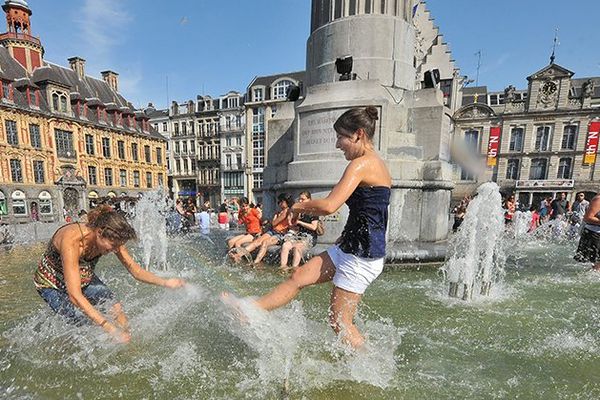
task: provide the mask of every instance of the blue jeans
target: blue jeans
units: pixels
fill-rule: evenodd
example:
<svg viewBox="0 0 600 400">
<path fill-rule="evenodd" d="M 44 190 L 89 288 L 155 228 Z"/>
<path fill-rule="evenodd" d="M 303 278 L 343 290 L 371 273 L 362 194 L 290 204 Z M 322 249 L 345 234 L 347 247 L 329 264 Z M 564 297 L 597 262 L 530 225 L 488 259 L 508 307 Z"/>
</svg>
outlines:
<svg viewBox="0 0 600 400">
<path fill-rule="evenodd" d="M 64 317 L 71 323 L 78 325 L 83 325 L 90 322 L 89 318 L 78 308 L 71 302 L 67 292 L 50 288 L 38 289 L 38 293 L 51 308 L 56 313 Z M 95 274 L 91 281 L 86 287 L 82 288 L 83 294 L 93 306 L 102 305 L 109 301 L 114 299 L 114 294 Z"/>
</svg>

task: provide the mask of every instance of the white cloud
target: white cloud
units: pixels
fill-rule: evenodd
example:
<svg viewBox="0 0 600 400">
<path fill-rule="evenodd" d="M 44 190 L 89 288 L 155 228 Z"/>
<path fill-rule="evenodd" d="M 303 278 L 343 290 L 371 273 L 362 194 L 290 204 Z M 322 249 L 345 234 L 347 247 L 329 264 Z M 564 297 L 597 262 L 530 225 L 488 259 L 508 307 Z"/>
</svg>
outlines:
<svg viewBox="0 0 600 400">
<path fill-rule="evenodd" d="M 119 73 L 119 90 L 126 98 L 137 95 L 142 77 L 142 68 L 138 65 L 128 67 L 126 71 L 121 71 L 115 66 L 120 59 L 118 52 L 127 34 L 127 28 L 133 20 L 132 15 L 125 9 L 123 0 L 84 0 L 77 14 L 76 22 L 81 33 L 78 39 L 83 50 L 82 55 L 87 61 L 87 73 L 93 76 L 99 76 L 100 71 L 108 69 L 113 70 Z"/>
</svg>

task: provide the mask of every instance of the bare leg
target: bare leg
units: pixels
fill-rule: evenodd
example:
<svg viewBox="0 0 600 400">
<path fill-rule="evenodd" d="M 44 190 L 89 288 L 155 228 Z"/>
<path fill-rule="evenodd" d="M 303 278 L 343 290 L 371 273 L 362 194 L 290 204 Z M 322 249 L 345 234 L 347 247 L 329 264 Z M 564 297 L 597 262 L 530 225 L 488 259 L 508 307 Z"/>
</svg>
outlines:
<svg viewBox="0 0 600 400">
<path fill-rule="evenodd" d="M 246 245 L 246 249 L 249 253 L 253 251 L 261 245 L 263 241 L 268 239 L 272 236 L 268 234 L 263 234 L 258 238 L 253 241 L 247 246 Z"/>
<path fill-rule="evenodd" d="M 330 324 L 336 334 L 341 335 L 342 341 L 357 349 L 363 346 L 365 340 L 354 324 L 353 320 L 356 313 L 358 304 L 363 296 L 334 286 L 331 297 L 330 314 Z"/>
<path fill-rule="evenodd" d="M 294 245 L 293 250 L 294 251 L 293 255 L 292 268 L 296 268 L 299 267 L 305 247 L 304 243 L 301 242 Z"/>
<path fill-rule="evenodd" d="M 303 288 L 310 285 L 331 281 L 335 273 L 335 266 L 325 251 L 317 256 L 313 257 L 308 263 L 304 264 L 302 268 L 296 269 L 289 279 L 277 286 L 269 293 L 256 300 L 257 306 L 266 310 L 272 310 L 285 305 L 291 301 L 299 292 Z"/>
<path fill-rule="evenodd" d="M 126 332 L 129 332 L 129 325 L 128 320 L 126 316 L 123 311 L 122 307 L 120 303 L 117 303 L 111 307 L 110 312 L 119 328 Z"/>
<path fill-rule="evenodd" d="M 248 234 L 246 235 L 245 235 L 236 242 L 235 247 L 241 247 L 245 244 L 247 243 L 251 243 L 253 240 L 253 236 L 249 234 Z"/>
<path fill-rule="evenodd" d="M 268 250 L 269 245 L 270 246 L 275 245 L 278 243 L 278 239 L 274 237 L 270 237 L 262 242 L 259 250 L 254 261 L 254 264 L 259 264 L 265 256 Z"/>
<path fill-rule="evenodd" d="M 283 270 L 287 269 L 288 263 L 289 253 L 292 248 L 293 248 L 293 244 L 289 241 L 285 241 L 282 246 L 281 248 L 280 257 L 280 268 Z"/>
</svg>

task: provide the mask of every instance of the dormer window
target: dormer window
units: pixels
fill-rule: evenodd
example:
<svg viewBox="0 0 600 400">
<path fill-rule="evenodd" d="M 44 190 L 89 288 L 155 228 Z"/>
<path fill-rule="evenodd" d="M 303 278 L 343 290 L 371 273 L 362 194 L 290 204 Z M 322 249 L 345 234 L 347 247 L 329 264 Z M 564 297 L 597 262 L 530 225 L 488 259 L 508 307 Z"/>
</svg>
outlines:
<svg viewBox="0 0 600 400">
<path fill-rule="evenodd" d="M 1 89 L 2 89 L 1 97 L 10 101 L 14 100 L 13 99 L 13 89 L 11 84 L 7 81 L 2 81 L 2 85 Z"/>
<path fill-rule="evenodd" d="M 272 99 L 285 99 L 287 95 L 287 91 L 290 86 L 294 83 L 290 80 L 282 80 L 278 82 L 272 87 Z"/>
<path fill-rule="evenodd" d="M 62 92 L 58 92 L 54 91 L 56 92 L 52 92 L 51 99 L 52 97 L 52 105 L 53 111 L 62 113 L 66 113 L 68 112 L 68 108 L 67 95 Z"/>
<path fill-rule="evenodd" d="M 264 98 L 264 93 L 262 88 L 256 88 L 254 89 L 253 90 L 253 95 L 252 97 L 253 101 L 257 102 L 258 101 L 262 101 Z"/>
</svg>

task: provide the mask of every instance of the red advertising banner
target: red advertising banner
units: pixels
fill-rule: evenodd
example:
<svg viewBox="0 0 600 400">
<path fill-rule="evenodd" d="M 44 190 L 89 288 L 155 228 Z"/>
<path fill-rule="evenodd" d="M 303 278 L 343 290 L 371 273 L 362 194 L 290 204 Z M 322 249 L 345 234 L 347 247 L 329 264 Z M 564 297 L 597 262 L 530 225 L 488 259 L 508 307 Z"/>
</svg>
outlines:
<svg viewBox="0 0 600 400">
<path fill-rule="evenodd" d="M 490 128 L 490 133 L 488 145 L 487 160 L 487 166 L 492 167 L 497 165 L 497 161 L 501 132 L 501 127 L 497 126 Z"/>
<path fill-rule="evenodd" d="M 589 165 L 594 164 L 596 160 L 596 155 L 598 150 L 600 127 L 600 121 L 590 122 L 588 129 L 588 134 L 586 142 L 583 164 Z"/>
</svg>

